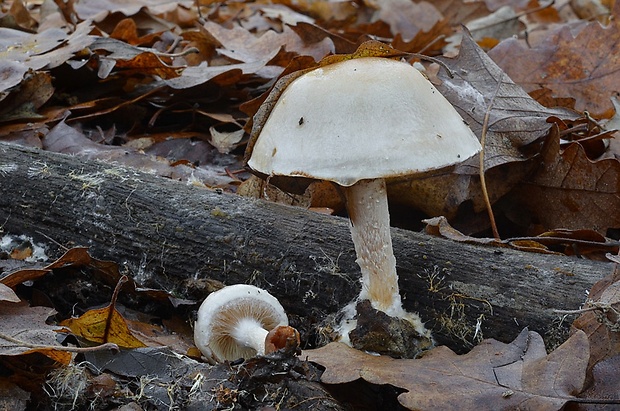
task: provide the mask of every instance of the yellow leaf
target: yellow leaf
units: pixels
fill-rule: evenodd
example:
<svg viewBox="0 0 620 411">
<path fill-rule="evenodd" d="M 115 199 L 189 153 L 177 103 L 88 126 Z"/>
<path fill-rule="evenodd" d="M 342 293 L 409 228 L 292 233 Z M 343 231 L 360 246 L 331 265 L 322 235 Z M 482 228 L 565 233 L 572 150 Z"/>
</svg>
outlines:
<svg viewBox="0 0 620 411">
<path fill-rule="evenodd" d="M 69 327 L 74 334 L 87 340 L 98 343 L 116 343 L 119 347 L 130 348 L 146 347 L 146 345 L 132 335 L 125 320 L 119 312 L 113 306 L 108 306 L 103 308 L 94 310 L 90 310 L 78 318 L 67 319 L 60 324 Z"/>
</svg>

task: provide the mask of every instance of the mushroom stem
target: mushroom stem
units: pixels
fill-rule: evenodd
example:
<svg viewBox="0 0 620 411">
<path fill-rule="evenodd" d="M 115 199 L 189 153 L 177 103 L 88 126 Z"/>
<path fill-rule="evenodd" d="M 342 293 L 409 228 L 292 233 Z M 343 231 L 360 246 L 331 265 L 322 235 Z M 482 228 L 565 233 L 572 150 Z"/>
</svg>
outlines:
<svg viewBox="0 0 620 411">
<path fill-rule="evenodd" d="M 252 318 L 247 317 L 239 320 L 233 329 L 231 334 L 233 338 L 239 345 L 252 348 L 256 351 L 257 355 L 265 355 L 265 344 L 266 338 L 269 332 L 261 326 L 261 323 Z"/>
<path fill-rule="evenodd" d="M 371 301 L 373 307 L 392 316 L 398 316 L 404 313 L 399 292 L 396 260 L 393 253 L 390 229 L 386 184 L 384 179 L 360 180 L 353 185 L 344 189 L 350 221 L 351 233 L 357 256 L 357 262 L 361 269 L 362 275 L 362 290 L 360 294 L 360 299 L 367 299 Z"/>
</svg>

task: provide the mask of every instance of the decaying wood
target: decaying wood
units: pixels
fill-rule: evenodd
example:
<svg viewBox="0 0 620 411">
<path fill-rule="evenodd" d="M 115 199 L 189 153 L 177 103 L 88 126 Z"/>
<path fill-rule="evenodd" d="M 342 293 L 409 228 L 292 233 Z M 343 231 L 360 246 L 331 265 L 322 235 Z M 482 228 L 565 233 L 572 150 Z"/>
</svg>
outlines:
<svg viewBox="0 0 620 411">
<path fill-rule="evenodd" d="M 346 219 L 318 214 L 300 208 L 285 206 L 193 186 L 112 164 L 14 146 L 0 144 L 0 226 L 5 233 L 24 234 L 49 243 L 48 237 L 66 245 L 87 245 L 94 257 L 115 261 L 126 268 L 142 286 L 164 289 L 182 297 L 209 278 L 226 284 L 250 283 L 266 288 L 278 298 L 300 328 L 309 329 L 320 324 L 359 293 L 359 273 Z M 611 272 L 611 265 L 569 257 L 537 254 L 463 244 L 393 228 L 393 240 L 404 304 L 407 309 L 419 312 L 440 341 L 460 351 L 480 337 L 491 337 L 510 342 L 524 326 L 538 332 L 552 343 L 562 336 L 568 325 L 552 309 L 576 309 L 583 303 L 588 289 L 598 280 Z"/>
</svg>

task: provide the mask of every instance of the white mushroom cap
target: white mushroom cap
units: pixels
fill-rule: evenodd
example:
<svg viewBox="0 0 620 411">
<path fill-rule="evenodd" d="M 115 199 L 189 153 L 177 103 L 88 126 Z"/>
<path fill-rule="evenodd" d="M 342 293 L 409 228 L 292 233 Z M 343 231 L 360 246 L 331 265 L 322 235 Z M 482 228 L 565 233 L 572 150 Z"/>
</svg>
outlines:
<svg viewBox="0 0 620 411">
<path fill-rule="evenodd" d="M 194 336 L 195 344 L 210 362 L 220 362 L 226 360 L 234 360 L 240 358 L 249 358 L 265 354 L 265 339 L 270 331 L 279 326 L 288 325 L 288 320 L 284 310 L 278 300 L 266 291 L 251 285 L 238 284 L 225 287 L 209 295 L 199 309 L 194 330 Z"/>
<path fill-rule="evenodd" d="M 461 162 L 479 152 L 481 148 L 479 141 L 453 107 L 421 73 L 409 64 L 384 58 L 369 57 L 353 59 L 318 68 L 301 76 L 288 85 L 273 108 L 255 143 L 248 165 L 251 169 L 268 176 L 294 176 L 333 181 L 342 186 L 350 186 L 362 179 L 401 177 L 445 167 Z"/>
</svg>

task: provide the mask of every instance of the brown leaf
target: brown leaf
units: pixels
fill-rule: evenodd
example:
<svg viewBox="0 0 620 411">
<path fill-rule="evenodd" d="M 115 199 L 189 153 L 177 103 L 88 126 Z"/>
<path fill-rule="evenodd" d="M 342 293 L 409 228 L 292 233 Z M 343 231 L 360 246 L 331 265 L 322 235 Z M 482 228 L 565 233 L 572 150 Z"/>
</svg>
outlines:
<svg viewBox="0 0 620 411">
<path fill-rule="evenodd" d="M 127 43 L 111 38 L 97 38 L 91 46 L 91 49 L 98 51 L 107 53 L 107 55 L 100 57 L 100 61 L 98 74 L 100 78 L 107 78 L 113 68 L 138 70 L 142 73 L 156 75 L 164 79 L 174 78 L 179 76 L 178 70 L 181 68 L 171 66 L 171 60 L 169 56 L 155 49 L 133 46 Z M 132 74 L 132 71 L 124 74 Z"/>
<path fill-rule="evenodd" d="M 454 76 L 444 70 L 440 70 L 437 76 L 442 82 L 436 87 L 455 107 L 476 135 L 481 135 L 485 115 L 490 106 L 489 120 L 485 148 L 485 169 L 488 170 L 503 164 L 523 161 L 533 154 L 527 155 L 521 150 L 526 146 L 546 135 L 551 126 L 546 119 L 552 115 L 563 118 L 575 118 L 576 114 L 567 110 L 546 108 L 535 101 L 519 86 L 515 84 L 505 72 L 491 60 L 483 50 L 478 46 L 470 35 L 464 35 L 458 57 L 454 59 L 442 59 Z M 477 172 L 477 158 L 460 168 L 460 172 Z"/>
<path fill-rule="evenodd" d="M 441 216 L 422 220 L 426 224 L 425 229 L 427 234 L 438 236 L 455 241 L 486 246 L 505 247 L 510 247 L 518 250 L 549 254 L 557 254 L 576 255 L 607 261 L 602 255 L 611 251 L 617 252 L 618 246 L 617 242 L 609 241 L 602 235 L 592 230 L 573 230 L 559 229 L 542 233 L 534 237 L 519 237 L 500 240 L 489 238 L 472 237 L 465 235 L 451 226 L 445 217 Z"/>
<path fill-rule="evenodd" d="M 472 2 L 465 0 L 433 0 L 433 5 L 441 12 L 445 19 L 449 22 L 450 26 L 458 26 L 466 22 L 483 17 L 490 13 L 486 2 Z"/>
<path fill-rule="evenodd" d="M 615 399 L 620 401 L 620 380 L 618 377 L 618 370 L 620 370 L 620 353 L 597 363 L 592 369 L 593 379 L 593 384 L 580 396 L 581 398 L 602 399 Z M 612 411 L 618 407 L 618 402 L 605 408 L 601 406 L 596 408 L 578 408 L 581 410 Z"/>
<path fill-rule="evenodd" d="M 576 100 L 575 108 L 580 111 L 588 111 L 595 117 L 610 117 L 613 113 L 610 97 L 620 92 L 620 55 L 617 51 L 620 41 L 620 21 L 616 18 L 611 20 L 611 24 L 605 28 L 597 22 L 561 25 L 538 42 L 526 44 L 522 41 L 513 38 L 505 40 L 489 52 L 489 56 L 518 84 L 529 92 L 544 87 L 553 91 L 555 97 L 570 97 Z M 620 15 L 620 2 L 616 2 L 612 12 L 616 17 Z"/>
<path fill-rule="evenodd" d="M 178 353 L 186 353 L 195 348 L 193 337 L 193 329 L 189 322 L 183 319 L 176 317 L 166 320 L 162 320 L 166 326 L 162 326 L 143 321 L 126 320 L 129 328 L 133 334 L 149 347 L 165 346 Z M 199 353 L 198 358 L 201 358 Z"/>
<path fill-rule="evenodd" d="M 221 54 L 233 60 L 241 62 L 249 63 L 265 59 L 265 56 L 269 56 L 268 60 L 276 56 L 281 48 L 286 42 L 282 40 L 282 36 L 274 31 L 270 30 L 257 37 L 244 28 L 238 26 L 231 29 L 227 29 L 218 24 L 209 21 L 204 24 L 204 29 L 209 33 L 221 44 L 223 48 L 219 50 Z"/>
<path fill-rule="evenodd" d="M 0 122 L 32 120 L 42 119 L 45 117 L 38 113 L 38 109 L 49 100 L 55 91 L 52 85 L 52 78 L 49 73 L 37 71 L 28 71 L 19 85 L 13 88 L 8 96 L 5 97 L 0 103 Z M 19 68 L 16 73 L 19 73 Z"/>
<path fill-rule="evenodd" d="M 524 27 L 523 23 L 519 20 L 516 11 L 511 7 L 507 5 L 496 10 L 492 13 L 483 17 L 467 22 L 466 26 L 470 31 L 477 42 L 482 48 L 487 50 L 497 45 L 501 39 L 516 36 L 523 31 Z"/>
<path fill-rule="evenodd" d="M 453 241 L 489 246 L 506 246 L 503 242 L 499 240 L 491 238 L 480 238 L 468 236 L 452 227 L 444 216 L 440 216 L 422 220 L 425 224 L 425 232 L 428 234 L 449 239 Z"/>
<path fill-rule="evenodd" d="M 460 43 L 460 35 L 454 34 L 462 24 L 489 15 L 489 10 L 484 2 L 472 2 L 464 0 L 435 0 L 431 2 L 434 9 L 440 13 L 441 17 L 431 28 L 427 23 L 426 27 L 422 27 L 411 41 L 403 41 L 403 36 L 398 32 L 391 44 L 396 48 L 400 50 L 418 52 L 422 50 L 424 54 L 431 55 L 441 54 L 445 53 L 446 37 L 450 42 L 455 41 Z"/>
<path fill-rule="evenodd" d="M 485 115 L 489 109 L 489 121 L 484 149 L 486 183 L 491 203 L 505 195 L 531 170 L 533 164 L 530 160 L 536 155 L 536 151 L 526 152 L 525 147 L 546 135 L 550 127 L 546 120 L 549 116 L 554 115 L 570 118 L 573 114 L 561 110 L 547 109 L 529 97 L 526 92 L 512 82 L 504 72 L 490 59 L 469 34 L 465 32 L 458 57 L 454 59 L 440 59 L 448 66 L 450 73 L 441 68 L 437 76 L 441 83 L 436 87 L 453 105 L 477 136 L 481 136 Z M 478 174 L 478 155 L 469 160 L 457 166 L 454 173 L 445 172 L 433 177 L 401 183 L 392 187 L 393 195 L 406 204 L 414 206 L 431 216 L 444 215 L 450 219 L 456 216 L 458 209 L 463 202 L 471 200 L 476 212 L 486 209 Z"/>
<path fill-rule="evenodd" d="M 308 46 L 309 50 L 311 45 L 313 49 L 306 52 L 300 49 L 294 49 L 301 55 L 312 55 L 317 61 L 321 58 L 325 57 L 326 53 L 318 58 L 315 57 L 323 51 L 317 53 L 315 50 L 319 44 L 319 47 L 325 47 L 325 38 L 329 38 L 335 49 L 331 51 L 338 54 L 345 53 L 353 53 L 357 47 L 357 44 L 339 35 L 329 31 L 322 27 L 312 24 L 300 22 L 297 25 L 290 27 L 300 38 L 304 44 Z M 337 4 L 339 3 L 329 3 L 332 4 Z M 345 4 L 343 2 L 339 4 Z"/>
<path fill-rule="evenodd" d="M 19 0 L 17 1 L 13 1 L 11 5 L 8 13 L 3 16 L 3 26 L 6 27 L 10 26 L 6 22 L 6 15 L 10 16 L 14 19 L 14 23 L 20 28 L 31 29 L 35 29 L 38 23 L 33 17 L 26 6 L 23 1 Z M 14 28 L 18 28 L 18 27 L 11 27 Z"/>
<path fill-rule="evenodd" d="M 372 21 L 380 20 L 389 24 L 392 34 L 399 35 L 403 42 L 410 42 L 420 31 L 428 32 L 443 19 L 442 15 L 432 3 L 424 1 L 415 3 L 408 0 L 392 0 L 392 1 L 377 2 L 378 9 L 372 17 Z"/>
<path fill-rule="evenodd" d="M 210 142 L 220 153 L 224 154 L 228 154 L 233 150 L 241 145 L 241 141 L 244 136 L 244 130 L 240 129 L 233 131 L 219 131 L 213 126 L 209 128 L 210 136 L 211 134 Z"/>
<path fill-rule="evenodd" d="M 131 45 L 140 45 L 152 42 L 156 38 L 160 36 L 160 33 L 150 33 L 144 36 L 139 36 L 138 29 L 135 19 L 127 18 L 120 21 L 115 27 L 110 36 L 111 38 L 123 41 Z"/>
<path fill-rule="evenodd" d="M 588 369 L 591 370 L 596 364 L 620 354 L 620 333 L 618 329 L 620 322 L 620 272 L 617 267 L 613 273 L 594 284 L 589 294 L 584 308 L 588 308 L 592 310 L 582 314 L 572 324 L 572 332 L 584 331 L 589 339 L 592 353 Z"/>
<path fill-rule="evenodd" d="M 579 143 L 572 143 L 562 151 L 560 147 L 560 140 L 557 132 L 550 136 L 543 150 L 541 167 L 512 194 L 517 202 L 526 206 L 546 231 L 561 227 L 568 229 L 590 228 L 604 235 L 607 229 L 620 226 L 620 216 L 617 212 L 620 206 L 620 163 L 614 158 L 593 161 L 588 158 L 585 151 Z"/>
<path fill-rule="evenodd" d="M 57 334 L 55 330 L 57 327 L 46 324 L 48 317 L 55 314 L 54 310 L 47 307 L 29 307 L 27 303 L 20 303 L 16 304 L 4 302 L 0 302 L 0 355 L 20 355 L 38 352 L 62 364 L 68 364 L 71 359 L 71 353 L 64 351 L 54 350 L 54 346 L 61 347 L 56 340 Z M 7 336 L 13 339 L 13 342 L 2 337 Z"/>
<path fill-rule="evenodd" d="M 12 302 L 16 303 L 20 301 L 19 297 L 18 297 L 12 289 L 6 285 L 2 283 L 0 283 L 0 303 L 3 302 Z"/>
<path fill-rule="evenodd" d="M 354 21 L 359 10 L 356 3 L 348 1 L 336 2 L 328 0 L 302 0 L 294 3 L 298 7 L 309 15 L 314 16 L 323 23 L 322 27 L 329 26 L 329 23 L 342 22 L 348 22 L 350 23 Z"/>
<path fill-rule="evenodd" d="M 30 34 L 12 29 L 0 28 L 0 54 L 6 59 L 18 61 L 32 69 L 53 68 L 58 66 L 70 59 L 78 52 L 87 47 L 93 42 L 94 38 L 89 35 L 93 25 L 89 22 L 82 22 L 77 25 L 73 33 L 67 34 L 64 30 L 57 28 L 52 28 L 36 34 Z"/>
<path fill-rule="evenodd" d="M 177 2 L 172 2 L 157 0 L 134 0 L 130 1 L 116 0 L 81 0 L 75 6 L 75 10 L 81 19 L 92 19 L 96 21 L 101 21 L 107 16 L 114 13 L 118 13 L 127 16 L 132 16 L 138 13 L 144 8 L 148 10 L 151 15 L 155 15 L 172 12 L 180 7 L 188 8 L 193 6 L 195 2 L 186 0 Z"/>
<path fill-rule="evenodd" d="M 501 410 L 518 409 L 560 410 L 569 400 L 582 391 L 589 354 L 588 341 L 584 333 L 577 333 L 547 356 L 542 337 L 536 333 L 525 330 L 512 343 L 506 344 L 490 339 L 484 340 L 467 354 L 459 356 L 444 346 L 438 347 L 428 352 L 420 359 L 406 360 L 370 355 L 353 349 L 341 343 L 333 343 L 316 350 L 305 351 L 302 355 L 326 368 L 320 380 L 327 384 L 341 384 L 361 378 L 373 384 L 390 384 L 407 391 L 398 396 L 399 402 L 408 409 L 436 409 Z"/>
<path fill-rule="evenodd" d="M 70 266 L 82 266 L 88 264 L 91 260 L 91 258 L 87 251 L 89 249 L 82 247 L 76 247 L 69 250 L 59 258 L 53 262 L 41 268 L 34 268 L 22 269 L 9 273 L 0 280 L 0 283 L 12 288 L 24 282 L 36 280 L 51 271 L 52 269 Z"/>
<path fill-rule="evenodd" d="M 203 62 L 198 66 L 194 66 L 185 68 L 179 77 L 171 79 L 165 80 L 165 84 L 175 89 L 186 89 L 200 85 L 219 76 L 229 74 L 234 72 L 238 74 L 237 81 L 241 74 L 253 74 L 265 67 L 271 58 L 268 56 L 260 60 L 249 63 L 232 64 L 217 66 L 209 66 L 208 62 Z"/>
<path fill-rule="evenodd" d="M 23 80 L 24 76 L 28 71 L 28 67 L 25 65 L 13 60 L 5 59 L 0 59 L 0 92 L 3 92 L 19 84 Z M 4 99 L 6 97 L 2 97 L 0 101 Z"/>
</svg>

